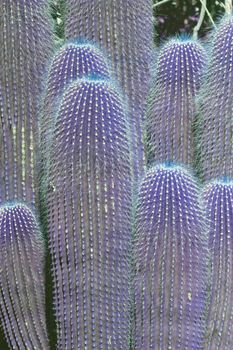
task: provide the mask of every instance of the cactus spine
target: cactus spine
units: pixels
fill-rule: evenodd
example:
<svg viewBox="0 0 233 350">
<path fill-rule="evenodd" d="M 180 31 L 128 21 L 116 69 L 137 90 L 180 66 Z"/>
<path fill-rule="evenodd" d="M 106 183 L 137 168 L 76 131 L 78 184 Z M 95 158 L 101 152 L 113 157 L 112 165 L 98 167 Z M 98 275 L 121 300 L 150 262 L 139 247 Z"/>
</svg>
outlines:
<svg viewBox="0 0 233 350">
<path fill-rule="evenodd" d="M 218 28 L 213 35 L 211 52 L 209 65 L 203 80 L 203 87 L 200 92 L 199 124 L 200 130 L 198 154 L 199 154 L 199 170 L 205 182 L 223 176 L 233 177 L 233 153 L 232 132 L 233 124 L 232 114 L 233 104 L 232 102 L 233 88 L 233 18 L 231 14 L 230 16 L 226 16 L 221 20 Z"/>
<path fill-rule="evenodd" d="M 65 24 L 65 34 L 68 39 L 75 37 L 84 37 L 99 43 L 106 49 L 113 64 L 113 68 L 121 85 L 129 100 L 129 111 L 132 146 L 134 177 L 136 181 L 144 169 L 144 152 L 142 138 L 142 121 L 144 120 L 145 104 L 148 91 L 150 55 L 153 41 L 152 6 L 152 0 L 141 0 L 136 2 L 131 0 L 82 0 L 78 1 L 72 0 L 67 0 L 67 16 Z"/>
<path fill-rule="evenodd" d="M 127 258 L 130 241 L 130 214 L 131 192 L 127 123 L 121 98 L 110 83 L 99 80 L 80 80 L 71 85 L 64 95 L 55 125 L 54 138 L 52 142 L 48 180 L 49 184 L 48 195 L 48 216 L 50 247 L 52 257 L 55 288 L 54 298 L 58 328 L 58 349 L 113 349 L 126 350 L 128 345 L 129 309 L 129 268 Z"/>
<path fill-rule="evenodd" d="M 148 104 L 147 119 L 146 123 L 147 127 L 148 163 L 155 160 L 162 161 L 174 161 L 188 164 L 192 164 L 194 160 L 193 149 L 193 145 L 192 125 L 194 121 L 195 113 L 195 104 L 194 99 L 200 86 L 200 81 L 204 66 L 205 58 L 204 50 L 198 42 L 187 39 L 172 39 L 162 48 L 156 63 L 155 71 L 156 73 L 152 85 Z"/>
<path fill-rule="evenodd" d="M 2 174 L 0 178 L 0 201 L 17 199 L 24 200 L 34 204 L 35 198 L 35 155 L 38 154 L 38 144 L 37 140 L 38 128 L 38 102 L 40 93 L 42 88 L 41 77 L 44 73 L 46 60 L 51 51 L 52 43 L 52 25 L 48 16 L 48 11 L 49 1 L 44 0 L 40 1 L 36 0 L 2 0 L 0 6 L 0 43 L 1 47 L 0 54 L 1 69 L 0 74 L 0 149 L 3 150 L 0 154 L 0 164 L 2 164 Z"/>
<path fill-rule="evenodd" d="M 209 235 L 208 239 L 212 258 L 211 265 L 211 295 L 210 302 L 211 308 L 208 316 L 207 335 L 207 340 L 205 349 L 229 349 L 233 348 L 233 341 L 232 337 L 233 327 L 233 307 L 232 303 L 233 297 L 233 205 L 233 183 L 226 181 L 215 181 L 205 186 L 203 193 L 205 204 L 207 217 L 210 223 Z"/>
<path fill-rule="evenodd" d="M 205 319 L 205 311 L 207 300 L 207 235 L 203 213 L 199 200 L 199 189 L 195 181 L 189 173 L 183 168 L 171 164 L 157 166 L 148 171 L 140 187 L 136 212 L 136 231 L 134 251 L 136 271 L 134 284 L 136 317 L 134 333 L 136 350 L 147 349 L 183 349 L 192 350 L 203 349 L 204 343 Z"/>
<path fill-rule="evenodd" d="M 27 349 L 32 350 L 39 349 L 48 350 L 49 348 L 46 326 L 45 313 L 45 280 L 43 272 L 44 254 L 44 248 L 42 239 L 38 230 L 38 226 L 30 209 L 23 204 L 11 204 L 0 207 L 0 307 L 0 316 L 3 329 L 8 342 L 12 349 Z"/>
</svg>

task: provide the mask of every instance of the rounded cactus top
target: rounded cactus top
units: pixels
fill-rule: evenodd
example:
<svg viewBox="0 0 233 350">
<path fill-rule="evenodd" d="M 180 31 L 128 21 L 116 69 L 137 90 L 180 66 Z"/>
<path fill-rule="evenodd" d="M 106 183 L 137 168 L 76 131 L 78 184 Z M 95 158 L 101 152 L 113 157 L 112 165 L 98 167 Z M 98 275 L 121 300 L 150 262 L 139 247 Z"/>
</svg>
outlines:
<svg viewBox="0 0 233 350">
<path fill-rule="evenodd" d="M 195 97 L 200 87 L 202 74 L 205 64 L 205 52 L 201 45 L 196 41 L 183 37 L 169 40 L 162 48 L 155 66 L 155 75 L 147 105 L 147 122 L 146 120 L 148 143 L 148 162 L 155 160 L 161 161 L 170 160 L 192 165 L 194 156 L 193 147 L 194 140 L 192 130 L 192 124 L 194 120 L 196 107 L 195 101 Z"/>
<path fill-rule="evenodd" d="M 157 75 L 157 79 L 161 79 L 165 83 L 173 82 L 177 79 L 181 79 L 186 77 L 187 83 L 188 85 L 192 81 L 196 82 L 204 66 L 205 58 L 205 53 L 203 48 L 198 42 L 188 38 L 184 37 L 170 39 L 162 48 L 159 55 L 158 60 L 156 67 Z"/>
<path fill-rule="evenodd" d="M 174 163 L 168 162 L 151 168 L 143 179 L 139 193 L 139 206 L 138 214 L 142 213 L 143 217 L 139 221 L 147 222 L 150 225 L 157 226 L 161 232 L 166 228 L 185 229 L 189 232 L 197 232 L 198 228 L 202 231 L 201 227 L 203 223 L 202 216 L 202 211 L 199 199 L 199 187 L 193 177 L 187 169 Z"/>
<path fill-rule="evenodd" d="M 79 167 L 80 164 L 88 166 L 86 160 L 87 151 L 89 154 L 88 159 L 91 158 L 96 165 L 105 163 L 105 159 L 108 159 L 108 163 L 111 167 L 115 164 L 116 169 L 121 168 L 123 177 L 125 173 L 126 164 L 129 164 L 128 151 L 128 125 L 124 102 L 120 93 L 110 81 L 94 79 L 80 79 L 71 84 L 64 94 L 60 107 L 55 125 L 53 144 L 51 157 L 52 157 L 51 167 L 53 175 L 57 178 L 58 172 L 61 176 L 61 180 L 63 184 L 62 176 L 66 176 L 70 167 Z M 53 165 L 56 164 L 56 169 Z"/>
<path fill-rule="evenodd" d="M 226 177 L 222 177 L 220 178 L 212 181 L 206 184 L 203 190 L 203 198 L 209 203 L 208 207 L 211 203 L 215 203 L 216 204 L 219 200 L 221 201 L 221 205 L 219 201 L 220 208 L 221 207 L 222 204 L 230 199 L 230 200 L 229 204 L 232 200 L 233 198 L 233 180 L 230 178 Z"/>
<path fill-rule="evenodd" d="M 233 242 L 232 240 L 233 236 L 233 227 L 232 223 L 233 215 L 233 181 L 229 179 L 221 179 L 210 182 L 206 185 L 203 190 L 203 197 L 206 211 L 206 215 L 209 221 L 210 228 L 209 235 L 209 241 L 210 247 L 216 251 L 216 254 L 221 254 L 219 243 L 222 247 L 226 244 L 230 244 L 232 248 Z M 224 250 L 224 256 L 226 257 L 225 252 Z M 231 251 L 227 249 L 228 253 Z"/>
<path fill-rule="evenodd" d="M 12 202 L 7 204 L 0 207 L 0 237 L 1 241 L 14 240 L 18 236 L 20 236 L 20 239 L 24 239 L 26 237 L 34 234 L 37 230 L 37 226 L 36 221 L 34 215 L 30 209 L 25 204 Z"/>
<path fill-rule="evenodd" d="M 108 64 L 107 60 L 101 50 L 92 43 L 82 41 L 78 42 L 73 41 L 67 43 L 61 47 L 59 51 L 55 55 L 52 61 L 48 81 L 48 91 L 52 92 L 55 96 L 56 95 L 60 94 L 67 85 L 67 83 L 74 81 L 78 78 L 82 78 L 87 76 L 91 76 L 95 75 L 101 78 L 110 78 L 110 68 Z"/>
</svg>

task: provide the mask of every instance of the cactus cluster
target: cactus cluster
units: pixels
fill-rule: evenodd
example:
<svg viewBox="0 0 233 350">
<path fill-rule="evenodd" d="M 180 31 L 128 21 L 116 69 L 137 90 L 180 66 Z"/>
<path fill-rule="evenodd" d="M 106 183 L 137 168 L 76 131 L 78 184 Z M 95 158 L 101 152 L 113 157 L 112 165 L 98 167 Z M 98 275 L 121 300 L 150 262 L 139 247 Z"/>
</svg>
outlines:
<svg viewBox="0 0 233 350">
<path fill-rule="evenodd" d="M 155 74 L 149 91 L 151 50 L 152 46 L 152 7 L 150 1 L 114 0 L 70 0 L 54 2 L 62 4 L 60 18 L 64 19 L 65 40 L 52 56 L 54 40 L 48 0 L 3 0 L 0 5 L 0 153 L 0 324 L 10 348 L 17 350 L 47 350 L 56 346 L 56 350 L 161 350 L 166 349 L 183 350 L 232 349 L 233 292 L 232 275 L 233 253 L 232 237 L 233 213 L 233 181 L 227 178 L 215 179 L 224 176 L 232 177 L 232 105 L 233 19 L 231 15 L 224 17 L 213 36 L 210 61 L 206 69 L 207 55 L 197 39 L 183 38 L 170 39 L 161 49 L 155 63 Z M 53 307 L 56 326 L 57 344 L 52 343 L 48 312 Z M 208 182 L 202 190 L 192 174 L 197 170 Z M 49 285 L 52 278 L 53 296 L 49 295 Z M 146 164 L 144 146 L 148 151 Z M 51 274 L 47 278 L 45 266 Z"/>
</svg>

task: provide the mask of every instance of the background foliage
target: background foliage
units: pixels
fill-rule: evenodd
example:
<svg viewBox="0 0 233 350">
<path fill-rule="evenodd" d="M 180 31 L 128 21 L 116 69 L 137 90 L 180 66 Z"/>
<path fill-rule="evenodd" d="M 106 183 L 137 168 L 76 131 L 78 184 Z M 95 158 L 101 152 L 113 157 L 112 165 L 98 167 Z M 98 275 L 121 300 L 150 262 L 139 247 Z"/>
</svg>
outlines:
<svg viewBox="0 0 233 350">
<path fill-rule="evenodd" d="M 164 40 L 169 36 L 174 36 L 174 34 L 188 34 L 192 35 L 193 29 L 197 23 L 201 7 L 201 0 L 171 0 L 171 1 L 154 8 L 155 26 L 155 41 L 159 43 Z M 207 7 L 214 21 L 217 21 L 220 16 L 224 13 L 223 1 L 215 0 L 207 0 Z M 206 13 L 205 19 L 201 27 L 199 34 L 202 38 L 208 31 L 211 25 L 209 18 Z M 155 6 L 161 0 L 153 0 Z"/>
</svg>

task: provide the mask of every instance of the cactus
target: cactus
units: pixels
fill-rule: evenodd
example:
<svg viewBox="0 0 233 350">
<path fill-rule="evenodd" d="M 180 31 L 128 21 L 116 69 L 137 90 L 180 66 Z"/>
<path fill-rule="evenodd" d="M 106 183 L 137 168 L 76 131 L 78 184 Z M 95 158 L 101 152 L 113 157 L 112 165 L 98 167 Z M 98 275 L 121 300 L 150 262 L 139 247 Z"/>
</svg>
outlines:
<svg viewBox="0 0 233 350">
<path fill-rule="evenodd" d="M 203 193 L 203 197 L 205 202 L 206 212 L 207 217 L 210 222 L 210 225 L 208 241 L 212 259 L 211 264 L 211 296 L 210 300 L 211 308 L 208 316 L 207 337 L 207 341 L 205 349 L 233 349 L 233 340 L 232 336 L 233 328 L 233 307 L 232 303 L 233 297 L 233 209 L 232 205 L 233 201 L 233 183 L 227 179 L 212 182 L 205 186 Z"/>
<path fill-rule="evenodd" d="M 47 195 L 49 238 L 55 288 L 54 292 L 58 337 L 58 349 L 64 350 L 75 349 L 113 349 L 126 350 L 128 346 L 129 316 L 129 269 L 127 257 L 130 243 L 130 213 L 131 191 L 127 121 L 121 96 L 108 81 L 91 80 L 79 80 L 71 85 L 64 94 L 55 125 L 54 137 L 52 141 L 48 179 L 49 186 Z"/>
<path fill-rule="evenodd" d="M 220 21 L 219 26 L 213 35 L 209 66 L 204 76 L 202 88 L 199 95 L 199 122 L 200 134 L 197 141 L 198 146 L 197 150 L 199 163 L 199 172 L 203 180 L 207 181 L 224 176 L 233 177 L 233 155 L 232 132 L 233 124 L 232 113 L 233 105 L 232 101 L 233 89 L 233 52 L 233 15 L 226 16 Z"/>
<path fill-rule="evenodd" d="M 192 125 L 194 121 L 195 113 L 195 103 L 194 99 L 200 86 L 200 81 L 204 66 L 205 60 L 205 54 L 203 49 L 198 42 L 187 39 L 172 39 L 166 43 L 164 47 L 162 48 L 155 66 L 155 70 L 156 74 L 153 80 L 148 105 L 146 128 L 147 130 L 148 164 L 155 160 L 162 161 L 174 161 L 188 164 L 192 164 L 194 160 L 193 148 L 194 138 L 192 134 Z"/>
<path fill-rule="evenodd" d="M 43 272 L 44 254 L 44 250 L 43 241 L 39 232 L 37 223 L 33 214 L 29 208 L 23 204 L 19 203 L 14 203 L 5 205 L 0 207 L 0 317 L 4 332 L 11 349 L 27 349 L 33 350 L 38 349 L 49 350 L 48 338 L 46 330 L 45 309 L 45 280 Z"/>
<path fill-rule="evenodd" d="M 55 122 L 56 111 L 63 93 L 68 84 L 77 79 L 86 76 L 94 75 L 106 78 L 110 77 L 110 71 L 108 63 L 99 49 L 91 43 L 85 42 L 70 42 L 62 46 L 55 55 L 52 61 L 48 78 L 47 87 L 45 96 L 44 109 L 41 124 L 41 149 L 42 155 L 41 170 L 42 174 L 45 170 L 46 164 L 45 160 L 49 152 L 51 138 Z"/>
<path fill-rule="evenodd" d="M 146 97 L 148 92 L 150 74 L 149 70 L 150 58 L 153 40 L 152 7 L 152 0 L 141 0 L 136 2 L 131 0 L 81 0 L 77 2 L 76 0 L 67 0 L 67 14 L 65 24 L 65 32 L 66 38 L 70 39 L 74 37 L 84 37 L 99 43 L 106 49 L 113 64 L 114 71 L 121 85 L 129 100 L 129 112 L 133 159 L 134 178 L 136 182 L 144 169 L 145 158 L 142 137 L 142 122 L 144 118 Z"/>
<path fill-rule="evenodd" d="M 0 140 L 0 149 L 3 150 L 0 154 L 0 161 L 2 173 L 0 179 L 0 201 L 19 199 L 28 201 L 30 203 L 35 204 L 36 187 L 35 172 L 36 156 L 38 153 L 38 124 L 39 98 L 42 88 L 42 79 L 45 69 L 46 60 L 52 49 L 52 24 L 49 17 L 48 12 L 49 1 L 44 0 L 40 1 L 36 0 L 2 0 L 0 4 L 0 43 L 1 47 L 0 54 L 1 69 L 0 74 L 0 129 L 2 134 Z"/>
<path fill-rule="evenodd" d="M 207 232 L 202 208 L 199 199 L 199 189 L 195 181 L 188 171 L 181 167 L 173 164 L 165 164 L 156 166 L 150 169 L 141 183 L 136 211 L 136 229 L 134 249 L 135 269 L 134 289 L 135 293 L 135 327 L 134 331 L 135 343 L 135 350 L 148 349 L 182 349 L 193 350 L 203 349 L 204 342 L 205 320 L 208 292 L 208 267 Z"/>
</svg>

